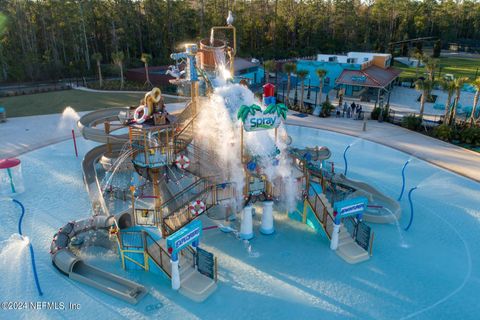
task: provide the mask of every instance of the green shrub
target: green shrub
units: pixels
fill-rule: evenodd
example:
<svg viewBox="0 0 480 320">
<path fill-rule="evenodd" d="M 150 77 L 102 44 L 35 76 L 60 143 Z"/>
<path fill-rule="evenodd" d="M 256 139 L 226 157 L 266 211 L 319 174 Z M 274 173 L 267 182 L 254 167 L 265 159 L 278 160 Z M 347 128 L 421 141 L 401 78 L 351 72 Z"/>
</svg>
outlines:
<svg viewBox="0 0 480 320">
<path fill-rule="evenodd" d="M 331 113 L 334 108 L 334 106 L 328 100 L 322 103 L 322 107 L 320 115 L 322 117 L 328 117 L 332 114 Z"/>
<path fill-rule="evenodd" d="M 419 131 L 421 128 L 422 120 L 421 118 L 414 115 L 409 115 L 402 118 L 402 127 L 404 127 L 411 130 Z"/>
<path fill-rule="evenodd" d="M 433 135 L 437 138 L 445 141 L 449 141 L 452 139 L 453 135 L 453 129 L 449 126 L 445 124 L 440 125 L 433 129 Z"/>
<path fill-rule="evenodd" d="M 388 121 L 389 111 L 389 107 L 382 108 L 382 109 L 378 107 L 375 107 L 372 111 L 370 116 L 372 120 L 378 120 L 380 115 L 381 110 L 383 110 L 383 119 L 384 121 Z"/>
<path fill-rule="evenodd" d="M 467 128 L 460 132 L 460 141 L 474 146 L 476 145 L 480 145 L 480 128 L 469 127 L 471 128 Z"/>
</svg>

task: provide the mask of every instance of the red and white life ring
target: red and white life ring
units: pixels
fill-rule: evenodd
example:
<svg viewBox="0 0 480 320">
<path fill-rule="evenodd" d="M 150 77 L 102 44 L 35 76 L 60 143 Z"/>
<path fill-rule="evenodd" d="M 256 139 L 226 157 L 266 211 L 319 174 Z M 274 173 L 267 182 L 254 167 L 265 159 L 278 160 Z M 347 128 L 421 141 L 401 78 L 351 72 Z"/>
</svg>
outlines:
<svg viewBox="0 0 480 320">
<path fill-rule="evenodd" d="M 206 207 L 204 203 L 200 200 L 195 200 L 197 201 L 194 201 L 190 204 L 189 209 L 192 215 L 198 216 L 200 214 L 204 212 Z"/>
<path fill-rule="evenodd" d="M 190 165 L 190 161 L 188 157 L 184 155 L 178 155 L 176 158 L 175 162 L 178 168 L 182 169 L 186 169 Z"/>
<path fill-rule="evenodd" d="M 147 120 L 149 116 L 148 109 L 148 107 L 143 105 L 141 105 L 135 109 L 134 116 L 134 118 L 135 122 L 141 124 Z"/>
</svg>

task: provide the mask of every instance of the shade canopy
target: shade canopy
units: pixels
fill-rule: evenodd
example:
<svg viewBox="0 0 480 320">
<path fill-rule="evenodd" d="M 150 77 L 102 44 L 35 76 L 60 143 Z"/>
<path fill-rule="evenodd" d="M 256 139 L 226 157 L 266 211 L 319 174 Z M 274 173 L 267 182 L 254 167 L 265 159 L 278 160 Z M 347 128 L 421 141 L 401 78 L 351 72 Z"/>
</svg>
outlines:
<svg viewBox="0 0 480 320">
<path fill-rule="evenodd" d="M 19 159 L 15 158 L 9 158 L 7 159 L 0 159 L 0 169 L 5 169 L 12 168 L 20 164 L 21 162 Z"/>
</svg>

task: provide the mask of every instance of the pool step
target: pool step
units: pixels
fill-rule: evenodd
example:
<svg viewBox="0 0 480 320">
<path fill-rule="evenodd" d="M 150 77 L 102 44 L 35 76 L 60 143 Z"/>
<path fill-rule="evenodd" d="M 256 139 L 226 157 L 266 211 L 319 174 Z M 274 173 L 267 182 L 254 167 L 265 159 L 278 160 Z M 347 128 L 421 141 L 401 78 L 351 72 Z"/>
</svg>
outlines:
<svg viewBox="0 0 480 320">
<path fill-rule="evenodd" d="M 350 264 L 354 264 L 362 262 L 369 259 L 369 255 L 368 252 L 358 245 L 351 236 L 347 229 L 342 225 L 340 229 L 339 236 L 339 241 L 338 246 L 336 251 L 337 255 L 343 259 Z"/>
<path fill-rule="evenodd" d="M 201 302 L 208 298 L 217 288 L 216 282 L 212 279 L 198 272 L 193 266 L 184 271 L 181 275 L 181 285 L 179 291 L 181 294 L 197 302 Z"/>
<path fill-rule="evenodd" d="M 351 242 L 345 243 L 339 246 L 336 251 L 337 255 L 339 256 L 347 262 L 351 264 L 354 264 L 362 262 L 367 260 L 371 257 L 370 256 L 367 251 L 366 251 L 355 242 L 354 243 L 353 238 Z"/>
</svg>

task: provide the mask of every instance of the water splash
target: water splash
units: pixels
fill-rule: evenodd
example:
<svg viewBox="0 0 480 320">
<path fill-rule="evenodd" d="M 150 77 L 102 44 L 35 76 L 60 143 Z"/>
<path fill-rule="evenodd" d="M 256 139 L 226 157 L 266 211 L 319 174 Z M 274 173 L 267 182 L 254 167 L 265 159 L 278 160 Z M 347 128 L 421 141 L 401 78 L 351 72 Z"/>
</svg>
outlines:
<svg viewBox="0 0 480 320">
<path fill-rule="evenodd" d="M 79 114 L 72 108 L 72 107 L 68 106 L 63 110 L 58 126 L 58 130 L 73 129 L 77 126 L 77 122 L 80 118 Z"/>
<path fill-rule="evenodd" d="M 241 201 L 242 191 L 245 184 L 245 174 L 240 153 L 242 143 L 241 138 L 242 122 L 237 117 L 237 111 L 243 105 L 261 104 L 261 102 L 255 99 L 253 92 L 247 88 L 238 84 L 228 84 L 222 87 L 217 88 L 209 100 L 202 103 L 202 111 L 198 118 L 198 127 L 203 129 L 196 134 L 195 143 L 209 153 L 216 156 L 227 180 L 235 183 L 238 197 L 236 202 Z M 287 151 L 287 144 L 281 139 L 275 140 L 274 130 L 264 130 L 252 132 L 243 132 L 243 146 L 245 151 L 255 156 L 257 165 L 262 168 L 266 178 L 282 190 L 283 201 L 287 203 L 288 208 L 294 208 L 297 194 L 296 180 L 292 178 L 294 167 Z M 285 129 L 282 124 L 277 130 L 279 136 L 286 135 Z M 272 161 L 272 155 L 279 151 L 277 161 Z"/>
<path fill-rule="evenodd" d="M 1 250 L 0 251 L 0 269 L 2 273 L 8 275 L 8 277 L 2 277 L 2 288 L 13 288 L 8 292 L 2 292 L 3 296 L 11 298 L 21 298 L 24 294 L 24 290 L 25 286 L 22 284 L 30 278 L 26 274 L 30 273 L 28 258 L 28 248 L 30 241 L 28 237 L 23 237 L 19 234 L 15 233 L 5 240 L 0 243 Z"/>
<path fill-rule="evenodd" d="M 252 245 L 249 240 L 242 239 L 240 236 L 240 232 L 236 229 L 230 226 L 224 225 L 220 223 L 221 224 L 218 224 L 219 229 L 223 231 L 223 232 L 230 233 L 230 232 L 234 235 L 237 240 L 242 241 L 243 244 L 249 256 L 249 257 L 256 258 L 260 257 L 260 253 L 257 251 L 255 251 Z"/>
<path fill-rule="evenodd" d="M 357 144 L 363 141 L 363 138 L 357 138 L 353 140 L 353 141 L 347 146 L 352 147 Z"/>
</svg>

